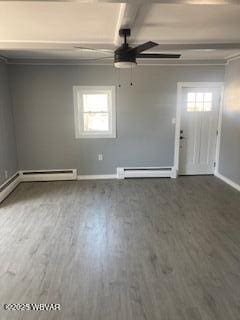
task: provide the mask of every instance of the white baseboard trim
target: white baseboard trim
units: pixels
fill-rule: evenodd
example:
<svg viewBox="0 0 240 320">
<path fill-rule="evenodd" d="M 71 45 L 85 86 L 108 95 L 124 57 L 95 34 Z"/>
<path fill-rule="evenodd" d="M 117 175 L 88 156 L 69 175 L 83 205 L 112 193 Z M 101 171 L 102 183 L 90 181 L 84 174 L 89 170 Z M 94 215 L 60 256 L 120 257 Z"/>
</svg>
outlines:
<svg viewBox="0 0 240 320">
<path fill-rule="evenodd" d="M 19 172 L 17 172 L 13 175 L 6 181 L 0 186 L 0 203 L 16 188 L 21 181 L 21 177 Z"/>
<path fill-rule="evenodd" d="M 98 180 L 113 179 L 117 179 L 117 174 L 95 175 L 77 175 L 77 169 L 58 169 L 56 170 L 19 170 L 1 185 L 0 186 L 0 203 L 17 187 L 19 183 L 24 182 L 34 182 L 47 181 L 80 180 Z"/>
<path fill-rule="evenodd" d="M 79 175 L 77 176 L 77 180 L 100 180 L 113 179 L 117 179 L 117 175 L 115 174 L 107 174 L 105 175 Z"/>
<path fill-rule="evenodd" d="M 119 178 L 117 174 L 95 175 L 77 175 L 77 169 L 69 169 L 61 170 L 57 170 L 41 170 L 21 171 L 21 170 L 17 172 L 1 185 L 0 186 L 0 203 L 17 187 L 19 183 L 29 181 L 45 181 L 66 180 L 98 180 L 115 179 Z M 239 191 L 240 191 L 240 185 L 239 185 L 230 179 L 224 176 L 217 171 L 214 175 L 232 187 Z M 171 178 L 175 178 L 175 172 L 177 171 L 173 170 Z M 24 172 L 33 173 L 35 174 L 27 174 L 25 177 L 23 174 Z M 40 173 L 44 171 L 44 174 Z M 66 171 L 66 173 L 62 172 Z M 67 171 L 73 171 L 72 172 Z"/>
<path fill-rule="evenodd" d="M 20 170 L 18 171 L 11 177 L 1 185 L 0 186 L 0 203 L 16 188 L 18 184 L 22 182 L 48 181 L 69 180 L 77 180 L 77 169 L 59 169 L 55 170 Z"/>
<path fill-rule="evenodd" d="M 230 179 L 224 176 L 218 172 L 216 172 L 215 175 L 217 177 L 232 187 L 239 191 L 240 191 L 240 185 L 239 185 Z"/>
</svg>

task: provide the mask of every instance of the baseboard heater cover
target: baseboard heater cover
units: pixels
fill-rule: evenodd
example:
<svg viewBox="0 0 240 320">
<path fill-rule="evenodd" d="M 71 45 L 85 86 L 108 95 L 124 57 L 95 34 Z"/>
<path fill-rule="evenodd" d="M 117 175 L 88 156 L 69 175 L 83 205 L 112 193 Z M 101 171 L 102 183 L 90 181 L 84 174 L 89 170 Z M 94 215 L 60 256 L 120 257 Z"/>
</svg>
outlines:
<svg viewBox="0 0 240 320">
<path fill-rule="evenodd" d="M 13 176 L 3 183 L 0 187 L 0 203 L 14 190 L 21 181 L 20 177 L 20 173 L 18 172 L 13 175 Z"/>
<path fill-rule="evenodd" d="M 75 169 L 68 169 L 64 170 L 60 169 L 62 170 L 33 170 L 21 171 L 21 181 L 47 181 L 66 180 L 76 180 L 77 178 L 77 170 Z"/>
<path fill-rule="evenodd" d="M 128 167 L 124 168 L 117 168 L 117 178 L 119 179 L 132 178 L 138 178 L 157 177 L 164 177 L 175 178 L 176 176 L 176 170 L 172 167 Z"/>
</svg>

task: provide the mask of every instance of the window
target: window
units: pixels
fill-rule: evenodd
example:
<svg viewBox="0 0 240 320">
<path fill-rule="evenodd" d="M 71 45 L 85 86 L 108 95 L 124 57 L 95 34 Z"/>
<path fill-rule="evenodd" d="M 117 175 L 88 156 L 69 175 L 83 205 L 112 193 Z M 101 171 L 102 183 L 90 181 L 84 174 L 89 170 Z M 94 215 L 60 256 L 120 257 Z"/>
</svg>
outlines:
<svg viewBox="0 0 240 320">
<path fill-rule="evenodd" d="M 212 110 L 212 92 L 189 92 L 187 96 L 187 111 L 190 112 L 208 112 Z"/>
<path fill-rule="evenodd" d="M 76 138 L 116 138 L 116 121 L 115 98 L 115 87 L 105 87 L 101 86 L 95 87 L 76 86 L 73 88 L 74 92 L 74 100 L 75 122 L 75 130 Z"/>
</svg>

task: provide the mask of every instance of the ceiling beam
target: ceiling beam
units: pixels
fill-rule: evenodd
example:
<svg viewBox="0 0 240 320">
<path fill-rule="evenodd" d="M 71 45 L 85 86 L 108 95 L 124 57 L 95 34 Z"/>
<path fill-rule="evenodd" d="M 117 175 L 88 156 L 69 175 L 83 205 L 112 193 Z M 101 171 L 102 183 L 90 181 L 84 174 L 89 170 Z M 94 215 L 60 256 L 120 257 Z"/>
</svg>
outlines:
<svg viewBox="0 0 240 320">
<path fill-rule="evenodd" d="M 153 3 L 164 4 L 179 4 L 200 5 L 217 5 L 240 4 L 240 0 L 146 0 L 148 1 L 140 0 L 0 0 L 0 4 L 2 2 L 68 2 L 89 3 L 123 3 L 133 5 L 149 4 Z"/>
<path fill-rule="evenodd" d="M 162 50 L 171 51 L 191 50 L 200 50 L 198 51 L 205 50 L 229 50 L 240 49 L 240 43 L 191 43 L 162 43 L 157 41 L 155 41 L 159 43 L 159 46 L 155 49 L 157 52 Z"/>
<path fill-rule="evenodd" d="M 69 41 L 60 42 L 56 41 L 47 41 L 43 42 L 33 41 L 0 41 L 0 50 L 72 50 L 75 48 L 79 47 L 97 49 L 113 50 L 115 48 L 114 47 L 113 43 L 90 43 L 78 41 L 79 42 Z"/>
<path fill-rule="evenodd" d="M 114 50 L 115 46 L 111 43 L 94 43 L 68 42 L 45 42 L 23 41 L 19 41 L 15 42 L 9 41 L 0 41 L 0 50 L 60 50 L 62 51 L 67 50 L 72 50 L 78 47 L 107 50 Z M 229 50 L 240 49 L 240 43 L 232 42 L 234 43 L 171 43 L 161 43 L 161 41 L 156 41 L 160 45 L 150 51 L 153 52 L 169 51 L 200 50 Z M 133 42 L 132 45 L 139 45 L 139 42 Z"/>
<path fill-rule="evenodd" d="M 115 30 L 114 39 L 114 41 L 113 41 L 116 46 L 118 46 L 120 41 L 119 36 L 119 31 L 123 25 L 124 21 L 124 19 L 126 12 L 127 8 L 127 4 L 125 3 L 121 3 L 120 7 L 119 12 L 118 18 Z"/>
<path fill-rule="evenodd" d="M 152 3 L 167 4 L 180 4 L 199 5 L 221 5 L 236 4 L 240 4 L 240 1 L 238 0 L 148 0 L 147 2 L 148 4 Z M 142 0 L 125 0 L 124 2 L 128 4 L 132 4 L 137 5 L 146 3 L 146 1 Z M 123 0 L 96 0 L 96 2 L 107 3 L 122 3 Z M 90 2 L 94 2 L 92 1 L 90 0 Z M 75 0 L 77 1 L 79 0 Z"/>
<path fill-rule="evenodd" d="M 122 28 L 128 28 L 133 29 L 136 20 L 140 10 L 141 7 L 142 9 L 142 1 L 139 1 L 135 3 L 122 3 L 120 7 L 119 15 L 118 20 L 115 31 L 114 39 L 114 43 L 117 47 L 120 44 L 121 40 L 119 36 L 119 30 Z"/>
</svg>

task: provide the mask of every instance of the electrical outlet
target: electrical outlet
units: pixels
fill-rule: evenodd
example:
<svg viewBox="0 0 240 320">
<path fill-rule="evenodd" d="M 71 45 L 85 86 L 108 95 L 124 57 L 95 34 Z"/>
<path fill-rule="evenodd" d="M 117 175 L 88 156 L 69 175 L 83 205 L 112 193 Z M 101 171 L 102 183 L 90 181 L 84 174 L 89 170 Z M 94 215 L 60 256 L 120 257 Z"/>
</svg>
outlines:
<svg viewBox="0 0 240 320">
<path fill-rule="evenodd" d="M 98 154 L 98 160 L 101 161 L 103 160 L 103 154 Z"/>
<path fill-rule="evenodd" d="M 8 179 L 8 171 L 6 170 L 4 171 L 5 179 Z"/>
</svg>

